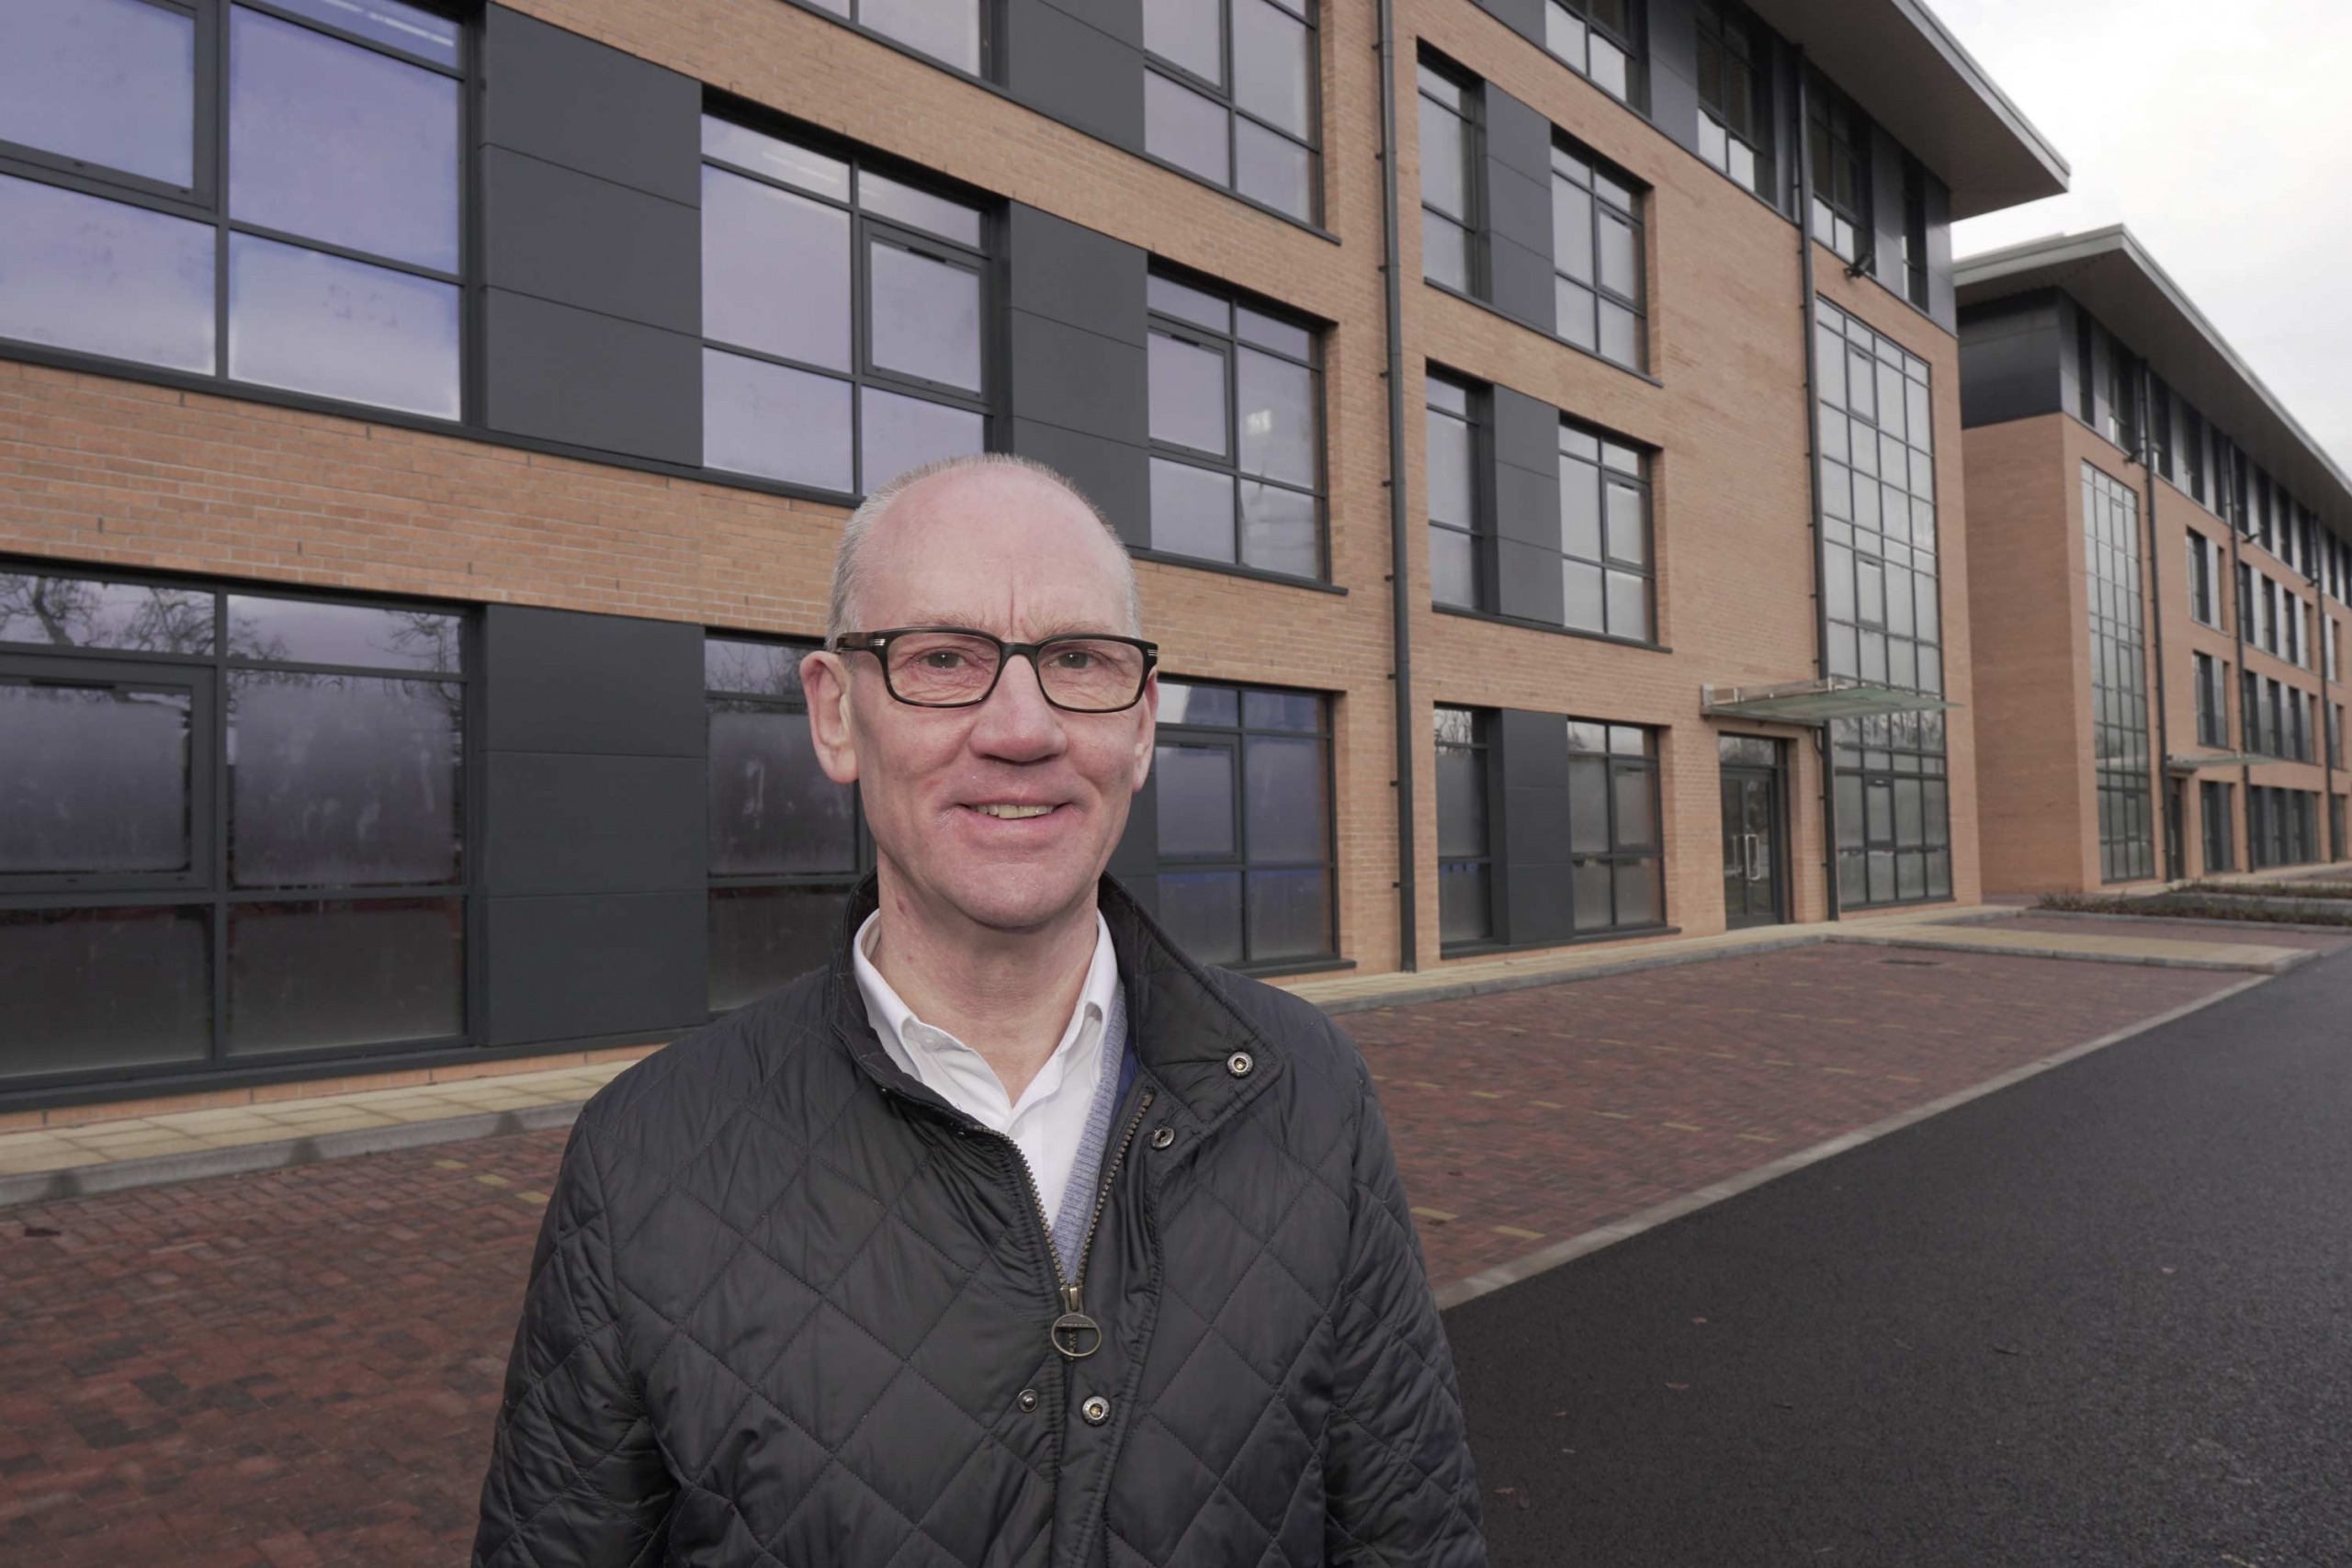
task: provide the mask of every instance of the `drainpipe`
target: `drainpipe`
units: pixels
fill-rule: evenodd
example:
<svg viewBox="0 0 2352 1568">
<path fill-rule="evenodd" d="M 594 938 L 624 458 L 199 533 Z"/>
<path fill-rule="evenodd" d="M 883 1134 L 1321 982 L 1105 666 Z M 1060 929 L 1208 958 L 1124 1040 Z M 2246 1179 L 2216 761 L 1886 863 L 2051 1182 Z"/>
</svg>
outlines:
<svg viewBox="0 0 2352 1568">
<path fill-rule="evenodd" d="M 1817 350 L 1819 322 L 1810 216 L 1814 194 L 1809 130 L 1807 56 L 1802 44 L 1796 46 L 1795 134 L 1798 164 L 1797 227 L 1801 265 L 1807 462 L 1814 549 L 1814 585 L 1818 675 L 1829 676 L 1829 627 L 1826 600 L 1826 543 L 1822 504 Z M 1824 721 L 1817 733 L 1821 764 L 1821 794 L 1826 919 L 1841 919 L 1833 721 Z"/>
<path fill-rule="evenodd" d="M 2154 411 L 2150 372 L 2143 359 L 2137 389 L 2140 404 L 2138 458 L 2143 469 L 2145 501 L 2144 518 L 2154 657 L 2159 829 L 2165 881 L 2179 881 L 2179 849 L 2172 825 L 2168 730 L 2162 580 L 2156 525 L 2157 476 L 2154 466 L 2154 444 L 2150 425 Z M 2187 802 L 2184 787 L 2179 836 L 2185 836 Z"/>
<path fill-rule="evenodd" d="M 1387 484 L 1390 502 L 1393 670 L 1396 743 L 1395 788 L 1397 832 L 1400 968 L 1408 973 L 1418 969 L 1414 773 L 1416 717 L 1411 687 L 1410 596 L 1407 566 L 1411 537 L 1403 457 L 1406 419 L 1401 314 L 1399 180 L 1397 170 L 1394 0 L 1378 0 L 1381 136 L 1384 208 L 1384 267 L 1388 405 Z"/>
<path fill-rule="evenodd" d="M 2246 710 L 2247 686 L 2245 615 L 2251 595 L 2242 592 L 2240 579 L 2240 543 L 2237 511 L 2235 452 L 2233 446 L 2220 440 L 2214 441 L 2216 495 L 2223 499 L 2222 520 L 2230 546 L 2230 581 L 2228 596 L 2237 662 L 2236 692 L 2239 718 L 2237 738 L 2239 752 L 2250 755 L 2251 719 Z M 2250 764 L 2241 765 L 2241 793 L 2248 863 L 2241 870 L 2251 871 L 2256 853 Z M 2226 450 L 2229 461 L 2219 461 Z"/>
</svg>

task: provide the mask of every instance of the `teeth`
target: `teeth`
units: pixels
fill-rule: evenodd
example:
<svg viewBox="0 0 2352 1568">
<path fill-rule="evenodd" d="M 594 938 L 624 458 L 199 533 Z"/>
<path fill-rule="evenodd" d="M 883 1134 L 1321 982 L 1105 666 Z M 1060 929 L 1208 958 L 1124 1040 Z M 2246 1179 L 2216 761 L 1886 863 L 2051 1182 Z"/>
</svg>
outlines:
<svg viewBox="0 0 2352 1568">
<path fill-rule="evenodd" d="M 981 806 L 976 808 L 987 815 L 1002 819 L 1015 819 L 1037 817 L 1047 814 L 1054 808 L 1049 806 L 1032 806 L 1001 804 Z"/>
</svg>

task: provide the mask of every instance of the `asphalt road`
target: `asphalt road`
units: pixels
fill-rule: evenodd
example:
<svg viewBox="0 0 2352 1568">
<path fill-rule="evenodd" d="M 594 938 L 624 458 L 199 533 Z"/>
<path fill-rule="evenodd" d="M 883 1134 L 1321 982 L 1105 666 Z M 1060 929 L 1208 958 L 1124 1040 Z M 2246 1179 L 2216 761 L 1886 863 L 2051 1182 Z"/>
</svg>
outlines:
<svg viewBox="0 0 2352 1568">
<path fill-rule="evenodd" d="M 2303 1565 L 2352 1565 L 2352 953 L 2345 953 L 1449 1313 L 1498 1568 L 1732 1568 L 1742 1564 Z"/>
</svg>

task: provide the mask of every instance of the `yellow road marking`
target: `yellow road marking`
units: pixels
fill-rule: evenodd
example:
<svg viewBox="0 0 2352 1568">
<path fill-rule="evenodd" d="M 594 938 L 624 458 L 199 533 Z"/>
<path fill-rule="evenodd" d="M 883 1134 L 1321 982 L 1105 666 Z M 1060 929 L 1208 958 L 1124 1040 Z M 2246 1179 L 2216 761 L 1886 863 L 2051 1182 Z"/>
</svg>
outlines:
<svg viewBox="0 0 2352 1568">
<path fill-rule="evenodd" d="M 1459 1216 L 1453 1213 L 1426 1207 L 1415 1206 L 1410 1210 L 1414 1215 L 1441 1224 L 1450 1222 Z"/>
<path fill-rule="evenodd" d="M 1543 1239 L 1543 1234 L 1521 1228 L 1509 1225 L 1496 1225 L 1490 1228 L 1496 1233 L 1527 1240 Z"/>
<path fill-rule="evenodd" d="M 473 1178 L 477 1182 L 492 1187 L 504 1187 L 512 1185 L 508 1179 L 493 1173 L 481 1173 Z"/>
</svg>

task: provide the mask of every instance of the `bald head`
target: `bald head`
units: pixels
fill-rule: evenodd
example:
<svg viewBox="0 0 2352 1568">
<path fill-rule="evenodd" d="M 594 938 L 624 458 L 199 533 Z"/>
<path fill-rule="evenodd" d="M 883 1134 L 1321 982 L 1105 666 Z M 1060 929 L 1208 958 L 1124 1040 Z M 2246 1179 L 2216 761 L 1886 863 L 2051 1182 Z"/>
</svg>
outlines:
<svg viewBox="0 0 2352 1568">
<path fill-rule="evenodd" d="M 919 562 L 933 568 L 950 561 L 973 587 L 1001 581 L 1007 590 L 1050 559 L 1090 577 L 1102 572 L 1118 629 L 1140 636 L 1139 601 L 1132 561 L 1111 523 L 1072 482 L 1044 464 L 1005 453 L 946 458 L 909 470 L 873 491 L 847 521 L 837 551 L 828 614 L 828 640 L 850 631 L 879 629 L 861 624 L 879 576 Z"/>
</svg>

